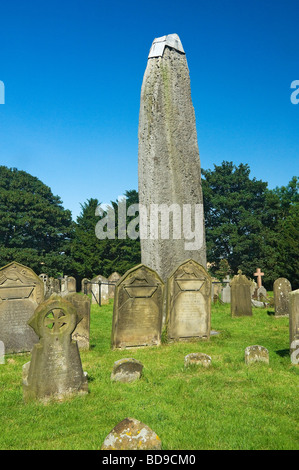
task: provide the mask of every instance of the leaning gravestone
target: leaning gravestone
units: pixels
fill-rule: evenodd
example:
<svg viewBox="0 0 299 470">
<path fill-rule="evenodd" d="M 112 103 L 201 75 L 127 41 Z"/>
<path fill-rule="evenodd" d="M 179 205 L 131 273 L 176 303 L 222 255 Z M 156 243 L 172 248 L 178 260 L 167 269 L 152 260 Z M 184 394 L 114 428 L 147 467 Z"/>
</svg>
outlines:
<svg viewBox="0 0 299 470">
<path fill-rule="evenodd" d="M 252 315 L 251 294 L 250 290 L 252 285 L 251 281 L 247 279 L 245 275 L 243 275 L 240 269 L 237 276 L 236 274 L 230 284 L 231 288 L 231 316 L 248 316 Z"/>
<path fill-rule="evenodd" d="M 289 294 L 289 324 L 290 344 L 290 348 L 291 362 L 294 364 L 299 364 L 299 289 L 294 291 Z"/>
<path fill-rule="evenodd" d="M 279 278 L 274 281 L 273 290 L 275 310 L 275 316 L 284 316 L 289 314 L 289 295 L 292 290 L 291 283 L 285 278 Z"/>
<path fill-rule="evenodd" d="M 72 335 L 73 340 L 77 341 L 80 350 L 89 350 L 90 326 L 90 316 L 91 302 L 90 298 L 86 295 L 77 293 L 70 293 L 64 298 L 73 304 L 76 307 L 78 314 L 82 319 L 78 324 Z"/>
<path fill-rule="evenodd" d="M 128 271 L 121 279 L 116 286 L 113 314 L 112 333 L 111 342 L 113 348 L 122 348 L 160 345 L 161 340 L 161 336 L 163 305 L 163 298 L 164 286 L 163 282 L 156 272 L 144 265 L 141 264 Z"/>
<path fill-rule="evenodd" d="M 210 335 L 211 311 L 211 279 L 205 268 L 192 259 L 188 259 L 177 268 L 171 275 L 168 280 L 167 287 L 167 311 L 166 320 L 169 340 L 190 340 L 198 338 L 209 339 Z"/>
<path fill-rule="evenodd" d="M 178 34 L 170 34 L 154 40 L 149 54 L 141 90 L 138 138 L 138 181 L 140 214 L 141 262 L 158 272 L 164 283 L 173 270 L 187 258 L 192 258 L 206 267 L 206 248 L 201 180 L 201 169 L 197 138 L 195 115 L 191 97 L 190 79 L 186 56 Z M 155 210 L 160 210 L 161 218 L 156 217 L 156 225 L 153 221 Z M 172 224 L 173 233 L 166 232 Z"/>
<path fill-rule="evenodd" d="M 4 342 L 6 354 L 27 351 L 31 351 L 32 347 L 38 340 L 37 336 L 27 323 L 38 306 L 44 300 L 44 286 L 43 282 L 31 269 L 16 262 L 13 262 L 0 269 L 0 341 Z"/>
<path fill-rule="evenodd" d="M 70 338 L 80 320 L 75 306 L 60 296 L 53 296 L 41 304 L 36 310 L 29 323 L 41 341 L 33 347 L 31 362 L 26 363 L 23 367 L 23 394 L 25 402 L 32 400 L 36 400 L 47 401 L 51 398 L 61 400 L 74 394 L 82 394 L 88 392 L 87 376 L 83 371 L 78 346 L 76 342 Z"/>
<path fill-rule="evenodd" d="M 133 418 L 126 418 L 115 426 L 105 439 L 103 444 L 100 450 L 161 450 L 162 446 L 161 441 L 157 434 L 153 431 L 145 424 Z"/>
</svg>

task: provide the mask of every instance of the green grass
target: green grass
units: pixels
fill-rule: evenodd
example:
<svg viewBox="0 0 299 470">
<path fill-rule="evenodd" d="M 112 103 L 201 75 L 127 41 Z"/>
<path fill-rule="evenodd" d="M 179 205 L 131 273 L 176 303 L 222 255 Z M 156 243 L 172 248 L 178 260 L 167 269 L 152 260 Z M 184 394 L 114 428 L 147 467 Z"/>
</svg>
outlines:
<svg viewBox="0 0 299 470">
<path fill-rule="evenodd" d="M 112 305 L 100 307 L 92 305 L 91 320 L 91 349 L 81 353 L 83 368 L 89 374 L 89 394 L 73 398 L 61 403 L 50 402 L 46 405 L 39 403 L 24 404 L 22 393 L 22 365 L 30 360 L 30 354 L 8 355 L 4 364 L 0 366 L 0 416 L 1 422 L 0 449 L 100 449 L 105 437 L 117 423 L 127 417 L 136 418 L 151 427 L 159 435 L 164 450 L 231 449 L 272 449 L 276 450 L 299 449 L 298 406 L 299 367 L 291 364 L 289 354 L 288 318 L 276 318 L 264 309 L 253 309 L 253 317 L 231 318 L 229 305 L 212 305 L 212 329 L 218 331 L 221 335 L 211 337 L 210 341 L 164 344 L 159 347 L 120 351 L 111 351 L 110 340 L 112 317 Z M 143 376 L 138 382 L 124 384 L 109 381 L 114 361 L 126 357 L 134 357 L 144 364 Z M 269 350 L 270 366 L 260 363 L 246 367 L 244 361 L 244 350 L 248 345 L 260 344 Z M 202 352 L 211 356 L 213 365 L 209 368 L 184 368 L 184 356 L 192 352 Z"/>
</svg>

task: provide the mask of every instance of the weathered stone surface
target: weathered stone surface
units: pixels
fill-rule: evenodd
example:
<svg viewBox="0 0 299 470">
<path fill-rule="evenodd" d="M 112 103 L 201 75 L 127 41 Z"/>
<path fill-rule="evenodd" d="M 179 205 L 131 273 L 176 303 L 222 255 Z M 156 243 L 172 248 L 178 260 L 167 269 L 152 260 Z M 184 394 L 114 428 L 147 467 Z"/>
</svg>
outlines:
<svg viewBox="0 0 299 470">
<path fill-rule="evenodd" d="M 101 450 L 162 450 L 162 444 L 160 439 L 155 432 L 150 429 L 147 425 L 133 418 L 126 418 L 113 428 L 104 441 Z"/>
<path fill-rule="evenodd" d="M 100 305 L 104 305 L 109 304 L 109 283 L 108 279 L 101 275 L 97 276 L 91 280 L 91 286 L 92 302 L 93 304 L 97 303 Z"/>
<path fill-rule="evenodd" d="M 44 300 L 44 286 L 43 282 L 31 269 L 16 262 L 13 262 L 0 269 L 0 341 L 4 342 L 6 354 L 27 351 L 31 351 L 34 344 L 38 341 L 38 337 L 31 328 L 27 324 L 37 307 Z"/>
<path fill-rule="evenodd" d="M 91 286 L 90 279 L 86 278 L 83 278 L 81 282 L 81 292 L 86 295 L 92 294 L 91 293 Z"/>
<path fill-rule="evenodd" d="M 121 277 L 121 276 L 119 273 L 115 272 L 108 277 L 109 286 L 108 287 L 108 292 L 109 298 L 114 298 L 115 290 L 115 286 Z"/>
<path fill-rule="evenodd" d="M 248 346 L 245 350 L 245 364 L 249 364 L 257 362 L 264 362 L 268 364 L 269 364 L 269 354 L 268 350 L 264 347 L 259 345 L 254 345 L 252 346 Z"/>
<path fill-rule="evenodd" d="M 115 362 L 111 376 L 111 380 L 113 381 L 128 382 L 132 382 L 139 379 L 141 377 L 143 368 L 143 364 L 139 361 L 135 359 L 131 358 L 124 358 L 126 359 L 121 359 Z"/>
<path fill-rule="evenodd" d="M 70 293 L 64 298 L 73 304 L 76 307 L 78 315 L 81 320 L 78 324 L 72 335 L 72 339 L 76 341 L 80 350 L 89 350 L 90 326 L 90 316 L 91 302 L 90 298 L 86 295 L 74 293 Z"/>
<path fill-rule="evenodd" d="M 210 335 L 211 311 L 211 279 L 205 268 L 192 259 L 184 261 L 169 277 L 167 285 L 167 312 L 166 321 L 169 340 L 191 340 L 197 338 L 209 339 Z"/>
<path fill-rule="evenodd" d="M 188 67 L 185 54 L 178 48 L 171 47 L 170 44 L 181 43 L 177 35 L 168 35 L 162 55 L 149 57 L 142 84 L 139 121 L 138 177 L 139 203 L 144 209 L 140 212 L 141 258 L 142 262 L 157 272 L 165 283 L 172 270 L 186 259 L 191 258 L 206 267 L 206 253 L 200 161 L 198 148 L 195 115 L 191 97 L 190 80 Z M 169 235 L 160 233 L 162 222 L 157 225 L 157 233 L 153 228 L 154 210 L 167 211 L 163 220 L 170 221 Z M 187 224 L 186 209 L 191 211 L 191 222 Z M 187 225 L 192 232 L 188 240 L 185 229 Z M 195 217 L 195 207 L 198 211 Z"/>
<path fill-rule="evenodd" d="M 299 364 L 299 289 L 294 291 L 289 294 L 289 322 L 290 344 L 290 350 L 291 362 L 294 364 Z"/>
<path fill-rule="evenodd" d="M 252 315 L 251 297 L 251 293 L 250 289 L 252 284 L 246 277 L 247 276 L 243 275 L 240 269 L 237 276 L 236 274 L 230 284 L 231 288 L 231 312 L 232 316 L 241 316 Z"/>
<path fill-rule="evenodd" d="M 192 365 L 207 367 L 211 366 L 212 361 L 211 357 L 209 355 L 202 353 L 191 353 L 187 355 L 186 354 L 184 361 L 185 367 Z"/>
<path fill-rule="evenodd" d="M 71 339 L 72 334 L 80 320 L 75 306 L 60 296 L 53 296 L 44 302 L 36 309 L 34 314 L 30 319 L 29 324 L 33 329 L 40 339 L 39 343 L 34 346 L 32 353 L 31 361 L 23 366 L 23 394 L 25 402 L 32 400 L 36 400 L 47 401 L 51 399 L 61 400 L 74 394 L 88 393 L 87 376 L 83 371 L 77 342 Z"/>
<path fill-rule="evenodd" d="M 222 302 L 226 303 L 230 303 L 231 301 L 231 294 L 230 279 L 228 275 L 224 280 L 223 278 L 224 287 L 222 287 L 221 294 L 221 298 Z"/>
<path fill-rule="evenodd" d="M 161 340 L 164 283 L 155 271 L 141 264 L 128 271 L 121 279 L 116 286 L 114 303 L 112 329 L 111 343 L 113 348 L 121 348 L 147 346 L 155 346 L 160 344 Z"/>
<path fill-rule="evenodd" d="M 292 290 L 291 284 L 288 279 L 284 278 L 279 278 L 274 281 L 273 290 L 275 310 L 275 316 L 284 316 L 289 314 L 289 294 Z"/>
</svg>

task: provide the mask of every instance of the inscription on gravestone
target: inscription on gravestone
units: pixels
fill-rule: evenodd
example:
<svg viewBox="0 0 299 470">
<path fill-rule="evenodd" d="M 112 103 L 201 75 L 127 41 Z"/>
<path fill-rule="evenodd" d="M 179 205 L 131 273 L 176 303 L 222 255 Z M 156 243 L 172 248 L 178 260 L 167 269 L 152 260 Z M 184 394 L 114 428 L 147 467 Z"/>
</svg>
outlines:
<svg viewBox="0 0 299 470">
<path fill-rule="evenodd" d="M 168 329 L 168 335 L 170 339 L 178 340 L 181 339 L 202 338 L 209 339 L 210 335 L 211 299 L 211 278 L 203 266 L 191 259 L 189 259 L 180 265 L 172 274 L 168 280 L 167 289 L 167 316 L 166 320 Z"/>
<path fill-rule="evenodd" d="M 131 269 L 124 275 L 116 286 L 113 316 L 112 335 L 112 348 L 118 348 L 160 345 L 161 339 L 163 299 L 164 283 L 155 271 L 141 264 Z"/>
<path fill-rule="evenodd" d="M 0 340 L 4 343 L 6 353 L 14 353 L 31 350 L 33 346 L 38 340 L 37 336 L 27 323 L 37 307 L 44 300 L 44 287 L 43 282 L 31 269 L 16 262 L 13 262 L 8 265 L 0 269 Z"/>
</svg>

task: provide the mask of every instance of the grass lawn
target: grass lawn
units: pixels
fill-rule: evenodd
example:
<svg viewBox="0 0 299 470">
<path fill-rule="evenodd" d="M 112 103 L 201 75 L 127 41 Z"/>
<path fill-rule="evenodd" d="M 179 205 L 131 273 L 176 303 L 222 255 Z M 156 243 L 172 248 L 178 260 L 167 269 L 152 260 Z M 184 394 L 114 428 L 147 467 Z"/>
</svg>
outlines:
<svg viewBox="0 0 299 470">
<path fill-rule="evenodd" d="M 231 318 L 229 305 L 212 305 L 212 329 L 221 333 L 205 342 L 163 344 L 159 347 L 120 351 L 111 351 L 110 346 L 112 306 L 92 306 L 91 317 L 91 346 L 89 351 L 81 352 L 83 368 L 89 375 L 89 395 L 74 397 L 61 403 L 50 402 L 46 405 L 39 403 L 24 404 L 22 393 L 22 365 L 30 360 L 30 354 L 8 355 L 0 368 L 0 414 L 1 420 L 0 449 L 100 449 L 105 437 L 117 423 L 127 417 L 136 418 L 151 427 L 159 436 L 164 450 L 239 449 L 299 450 L 299 408 L 298 403 L 299 381 L 299 366 L 291 365 L 289 353 L 289 341 L 288 318 L 275 318 L 270 310 L 253 308 L 253 317 Z M 144 364 L 143 377 L 137 382 L 124 384 L 109 381 L 114 361 L 131 356 Z M 244 362 L 244 351 L 247 346 L 260 344 L 269 350 L 270 365 L 260 363 L 248 366 Z M 184 368 L 184 356 L 192 352 L 202 352 L 211 356 L 213 365 L 209 368 Z"/>
</svg>

